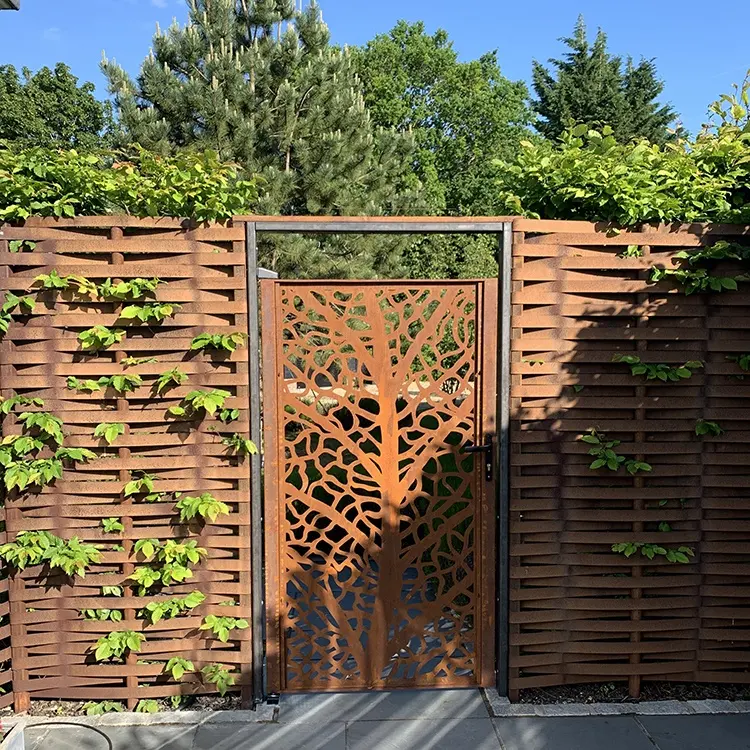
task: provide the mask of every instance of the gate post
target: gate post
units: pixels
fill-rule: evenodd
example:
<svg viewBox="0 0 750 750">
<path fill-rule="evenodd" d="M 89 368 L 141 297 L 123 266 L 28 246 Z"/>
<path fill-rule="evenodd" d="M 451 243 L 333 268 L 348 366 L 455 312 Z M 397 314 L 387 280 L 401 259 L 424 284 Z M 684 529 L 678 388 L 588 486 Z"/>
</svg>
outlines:
<svg viewBox="0 0 750 750">
<path fill-rule="evenodd" d="M 498 396 L 497 413 L 499 440 L 497 499 L 497 513 L 496 598 L 497 657 L 496 687 L 500 696 L 509 696 L 509 556 L 510 466 L 510 363 L 511 341 L 512 247 L 513 241 L 513 222 L 505 222 L 499 239 L 498 318 Z"/>
<path fill-rule="evenodd" d="M 256 223 L 248 221 L 245 226 L 247 304 L 248 312 L 248 338 L 247 342 L 250 420 L 250 438 L 257 447 L 257 452 L 250 455 L 251 550 L 252 652 L 252 698 L 254 707 L 265 699 L 264 663 L 265 655 L 264 616 L 263 525 L 261 467 L 261 432 L 260 335 L 258 279 L 259 275 Z"/>
</svg>

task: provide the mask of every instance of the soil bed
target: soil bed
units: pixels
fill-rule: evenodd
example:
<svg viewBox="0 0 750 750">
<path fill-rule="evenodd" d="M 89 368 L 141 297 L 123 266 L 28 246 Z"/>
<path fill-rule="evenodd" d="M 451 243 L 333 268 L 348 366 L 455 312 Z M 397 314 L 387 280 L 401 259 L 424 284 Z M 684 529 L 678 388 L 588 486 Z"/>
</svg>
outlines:
<svg viewBox="0 0 750 750">
<path fill-rule="evenodd" d="M 205 696 L 186 697 L 181 705 L 176 709 L 168 699 L 157 700 L 160 712 L 179 710 L 211 712 L 225 710 L 237 710 L 241 707 L 239 695 L 227 695 L 223 697 L 216 695 L 203 695 Z M 86 713 L 83 708 L 87 701 L 43 700 L 32 700 L 28 716 L 51 718 L 70 716 L 85 716 Z M 0 711 L 0 717 L 13 715 L 13 709 L 9 707 Z"/>
<path fill-rule="evenodd" d="M 519 703 L 532 704 L 547 704 L 594 703 L 602 702 L 615 703 L 639 703 L 628 695 L 627 683 L 593 683 L 523 690 L 520 693 Z M 679 701 L 712 699 L 729 700 L 750 700 L 750 684 L 713 684 L 658 682 L 643 682 L 640 701 L 652 701 L 675 700 Z"/>
</svg>

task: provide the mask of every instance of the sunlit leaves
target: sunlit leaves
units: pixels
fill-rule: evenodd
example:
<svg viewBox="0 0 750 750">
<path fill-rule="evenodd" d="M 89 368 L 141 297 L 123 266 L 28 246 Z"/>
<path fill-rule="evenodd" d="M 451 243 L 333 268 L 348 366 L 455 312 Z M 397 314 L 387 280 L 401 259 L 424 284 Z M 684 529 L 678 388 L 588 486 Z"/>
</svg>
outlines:
<svg viewBox="0 0 750 750">
<path fill-rule="evenodd" d="M 246 334 L 239 332 L 233 332 L 228 334 L 214 333 L 204 333 L 200 334 L 193 339 L 190 346 L 191 350 L 212 350 L 232 352 L 245 343 L 247 337 Z"/>
<path fill-rule="evenodd" d="M 225 503 L 216 499 L 210 492 L 205 492 L 198 496 L 181 496 L 176 504 L 176 508 L 179 512 L 181 522 L 186 522 L 198 518 L 204 521 L 209 520 L 213 522 L 221 515 L 230 514 L 230 507 Z"/>
<path fill-rule="evenodd" d="M 101 554 L 95 546 L 83 543 L 76 537 L 66 540 L 58 537 L 46 531 L 28 532 L 18 532 L 14 541 L 0 546 L 0 557 L 17 570 L 23 571 L 26 567 L 45 563 L 51 568 L 57 568 L 70 576 L 77 575 L 84 578 L 87 567 L 92 563 L 99 562 Z"/>
<path fill-rule="evenodd" d="M 126 331 L 122 329 L 111 329 L 102 325 L 98 325 L 81 332 L 78 336 L 82 349 L 90 351 L 99 351 L 122 341 L 126 334 Z"/>
<path fill-rule="evenodd" d="M 206 681 L 215 685 L 220 695 L 224 696 L 228 689 L 236 683 L 236 675 L 231 672 L 228 668 L 220 664 L 212 664 L 206 666 L 201 669 L 201 673 Z"/>
<path fill-rule="evenodd" d="M 101 423 L 96 426 L 93 432 L 93 436 L 96 438 L 102 438 L 106 441 L 107 445 L 112 445 L 118 437 L 125 433 L 125 425 L 121 423 Z"/>
<path fill-rule="evenodd" d="M 177 367 L 160 374 L 155 383 L 154 388 L 157 394 L 162 394 L 165 390 L 182 385 L 188 379 L 188 375 Z"/>
<path fill-rule="evenodd" d="M 130 161 L 112 163 L 109 152 L 98 155 L 38 147 L 0 150 L 0 221 L 23 220 L 31 215 L 65 217 L 119 213 L 140 216 L 167 216 L 188 217 L 200 222 L 225 219 L 251 211 L 257 198 L 257 186 L 253 179 L 241 179 L 237 165 L 223 163 L 215 151 L 179 151 L 171 156 L 154 154 L 135 146 Z"/>
<path fill-rule="evenodd" d="M 236 618 L 223 616 L 209 615 L 204 618 L 199 630 L 208 630 L 212 632 L 217 639 L 224 643 L 228 642 L 231 632 L 236 629 L 245 629 L 249 627 L 247 620 L 240 618 Z"/>
<path fill-rule="evenodd" d="M 257 447 L 253 441 L 238 433 L 234 433 L 233 435 L 222 438 L 222 443 L 227 446 L 229 452 L 241 456 L 259 453 Z"/>
<path fill-rule="evenodd" d="M 146 639 L 144 635 L 131 630 L 111 632 L 97 641 L 95 647 L 94 658 L 98 661 L 104 661 L 113 658 L 122 659 L 127 653 L 140 651 L 142 644 Z"/>
<path fill-rule="evenodd" d="M 188 417 L 199 416 L 203 413 L 213 416 L 216 414 L 217 410 L 223 407 L 226 399 L 232 396 L 230 392 L 220 389 L 215 389 L 211 390 L 195 390 L 188 393 L 184 398 L 180 405 L 169 407 L 168 412 L 174 416 L 183 416 Z"/>
</svg>

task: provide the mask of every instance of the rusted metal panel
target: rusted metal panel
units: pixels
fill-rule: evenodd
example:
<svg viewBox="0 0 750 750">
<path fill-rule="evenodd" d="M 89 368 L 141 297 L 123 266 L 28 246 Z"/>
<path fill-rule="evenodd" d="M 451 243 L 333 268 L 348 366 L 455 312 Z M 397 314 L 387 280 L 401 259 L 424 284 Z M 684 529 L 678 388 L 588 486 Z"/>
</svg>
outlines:
<svg viewBox="0 0 750 750">
<path fill-rule="evenodd" d="M 101 458 L 66 468 L 62 479 L 38 492 L 8 493 L 4 510 L 8 540 L 21 530 L 45 529 L 64 537 L 102 545 L 102 559 L 82 578 L 57 577 L 50 583 L 33 568 L 0 583 L 0 616 L 10 615 L 10 628 L 0 627 L 0 660 L 4 665 L 10 634 L 15 706 L 21 711 L 35 698 L 119 699 L 134 706 L 138 699 L 215 691 L 195 673 L 176 683 L 165 680 L 162 663 L 175 655 L 193 660 L 197 669 L 216 661 L 238 671 L 237 690 L 250 683 L 251 631 L 237 631 L 225 645 L 199 629 L 203 616 L 211 614 L 251 618 L 249 463 L 229 455 L 221 438 L 249 430 L 247 352 L 239 351 L 227 356 L 190 352 L 190 341 L 201 332 L 244 331 L 247 321 L 243 227 L 181 228 L 180 221 L 100 218 L 80 221 L 31 221 L 24 227 L 0 226 L 0 283 L 18 293 L 30 291 L 34 277 L 55 267 L 61 275 L 74 269 L 97 283 L 108 277 L 157 276 L 166 282 L 155 297 L 183 305 L 174 320 L 150 326 L 117 325 L 128 330 L 125 340 L 94 356 L 81 352 L 77 333 L 99 323 L 112 325 L 119 314 L 117 303 L 81 300 L 66 293 L 37 292 L 33 315 L 16 317 L 0 347 L 0 390 L 5 398 L 15 393 L 45 399 L 45 409 L 63 418 L 66 445 L 93 449 Z M 197 589 L 206 595 L 205 603 L 188 614 L 147 625 L 140 612 L 149 599 L 135 595 L 128 577 L 144 560 L 132 552 L 139 538 L 194 539 L 209 551 L 207 559 L 193 568 L 193 578 L 162 589 L 161 596 L 183 596 Z M 166 411 L 194 388 L 221 388 L 230 391 L 226 406 L 239 409 L 237 420 L 227 424 L 209 419 L 187 423 L 169 418 Z M 141 653 L 128 658 L 125 664 L 94 664 L 91 645 L 111 630 L 142 630 L 147 638 Z M 176 491 L 194 495 L 208 491 L 230 506 L 232 513 L 205 524 L 181 524 L 175 511 Z M 67 377 L 92 378 L 123 373 L 140 374 L 144 384 L 132 393 L 118 395 L 108 390 L 82 395 L 66 388 Z M 155 475 L 155 490 L 164 494 L 156 503 L 122 495 L 124 484 L 141 470 Z M 190 381 L 155 398 L 152 388 L 159 374 L 175 367 L 183 368 Z M 95 424 L 108 421 L 125 423 L 126 431 L 111 448 L 92 437 Z M 82 609 L 121 609 L 122 622 L 84 619 Z M 6 237 L 38 241 L 34 252 L 9 252 Z M 109 534 L 102 531 L 102 518 L 120 517 L 125 531 Z M 123 597 L 103 596 L 102 586 L 123 586 Z M 4 419 L 5 434 L 19 431 L 13 412 Z M 158 359 L 124 368 L 127 357 Z"/>
<path fill-rule="evenodd" d="M 748 609 L 750 514 L 746 493 L 750 484 L 746 447 L 750 434 L 745 374 L 730 358 L 750 351 L 750 340 L 742 323 L 750 313 L 750 296 L 744 284 L 734 293 L 686 296 L 674 287 L 648 281 L 650 265 L 671 266 L 674 253 L 725 239 L 747 244 L 740 227 L 693 225 L 678 227 L 643 227 L 617 235 L 591 223 L 515 221 L 511 378 L 512 423 L 511 488 L 510 694 L 514 699 L 522 689 L 577 683 L 627 681 L 635 697 L 643 680 L 749 682 L 750 613 Z M 642 475 L 591 470 L 587 447 L 576 439 L 592 426 L 620 442 L 617 453 L 647 461 L 654 469 Z M 634 354 L 645 362 L 678 365 L 692 359 L 705 363 L 690 379 L 665 383 L 632 376 L 628 368 L 611 360 L 615 354 Z M 687 565 L 637 555 L 628 559 L 611 551 L 612 543 L 628 541 L 693 546 L 697 557 Z M 725 433 L 702 439 L 694 434 L 697 419 L 718 420 Z M 621 257 L 629 245 L 640 245 L 640 257 Z"/>
<path fill-rule="evenodd" d="M 275 310 L 275 352 L 267 345 L 266 358 L 275 355 L 275 370 L 266 365 L 266 378 L 274 377 L 278 422 L 278 477 L 269 491 L 278 491 L 278 552 L 271 547 L 270 507 L 267 512 L 267 580 L 279 602 L 279 617 L 269 620 L 269 634 L 278 626 L 282 640 L 279 656 L 281 689 L 290 691 L 376 688 L 469 686 L 494 683 L 493 623 L 494 511 L 485 483 L 483 459 L 465 453 L 464 445 L 479 445 L 494 428 L 494 398 L 483 395 L 483 377 L 493 378 L 493 364 L 481 355 L 484 346 L 495 356 L 496 293 L 485 291 L 489 282 L 355 282 L 264 282 L 264 310 Z M 269 659 L 269 685 L 276 668 Z"/>
</svg>

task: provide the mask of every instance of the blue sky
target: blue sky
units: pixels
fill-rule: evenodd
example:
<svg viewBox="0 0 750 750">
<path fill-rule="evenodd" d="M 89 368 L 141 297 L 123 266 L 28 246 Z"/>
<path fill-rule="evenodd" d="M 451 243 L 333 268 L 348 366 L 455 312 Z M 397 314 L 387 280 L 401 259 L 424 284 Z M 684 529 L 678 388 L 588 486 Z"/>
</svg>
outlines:
<svg viewBox="0 0 750 750">
<path fill-rule="evenodd" d="M 664 97 L 681 113 L 684 124 L 694 132 L 705 119 L 706 105 L 744 76 L 750 60 L 738 33 L 750 25 L 750 3 L 735 1 L 707 5 L 697 0 L 660 0 L 635 0 L 604 3 L 599 0 L 516 0 L 511 3 L 497 0 L 423 0 L 319 0 L 336 43 L 359 44 L 391 27 L 399 19 L 424 20 L 431 31 L 440 26 L 448 31 L 461 58 L 468 59 L 497 48 L 503 72 L 511 78 L 529 80 L 532 59 L 545 60 L 562 52 L 558 37 L 569 34 L 579 13 L 583 13 L 592 34 L 599 25 L 609 34 L 611 52 L 656 59 L 658 70 L 666 85 Z M 175 17 L 184 22 L 186 15 L 185 0 L 22 0 L 21 12 L 0 11 L 0 62 L 35 68 L 62 60 L 68 63 L 79 78 L 95 82 L 101 95 L 106 91 L 98 65 L 103 50 L 134 74 L 148 51 L 156 22 L 166 25 Z"/>
</svg>

